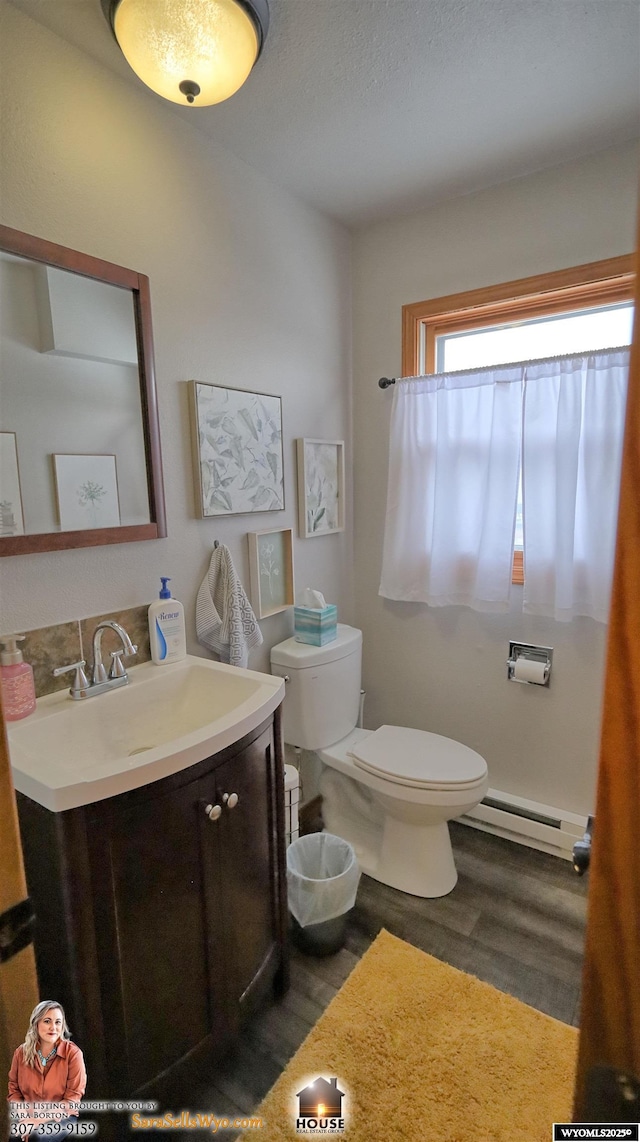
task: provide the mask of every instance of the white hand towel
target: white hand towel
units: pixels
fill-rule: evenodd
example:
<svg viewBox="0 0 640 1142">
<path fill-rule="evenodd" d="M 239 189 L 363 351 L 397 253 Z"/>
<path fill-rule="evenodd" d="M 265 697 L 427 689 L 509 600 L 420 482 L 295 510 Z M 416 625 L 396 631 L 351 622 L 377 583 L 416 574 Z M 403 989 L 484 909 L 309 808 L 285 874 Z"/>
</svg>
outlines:
<svg viewBox="0 0 640 1142">
<path fill-rule="evenodd" d="M 225 545 L 220 544 L 213 550 L 209 570 L 199 589 L 196 607 L 196 628 L 198 641 L 219 655 L 221 661 L 242 667 L 248 666 L 248 650 L 263 643 L 263 637 L 255 616 L 235 569 L 229 550 Z"/>
</svg>

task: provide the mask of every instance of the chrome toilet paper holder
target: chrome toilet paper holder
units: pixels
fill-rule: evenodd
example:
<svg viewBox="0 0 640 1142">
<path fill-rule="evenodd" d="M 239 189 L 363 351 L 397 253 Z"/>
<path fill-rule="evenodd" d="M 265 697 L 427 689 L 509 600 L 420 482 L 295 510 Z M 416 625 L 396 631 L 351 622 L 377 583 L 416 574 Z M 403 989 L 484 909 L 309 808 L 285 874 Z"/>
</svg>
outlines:
<svg viewBox="0 0 640 1142">
<path fill-rule="evenodd" d="M 508 679 L 512 681 L 526 684 L 549 685 L 553 656 L 553 648 L 534 645 L 511 640 L 509 644 L 509 657 L 507 661 Z M 514 677 L 516 665 L 519 658 L 529 661 L 543 664 L 544 668 L 543 680 L 539 682 Z"/>
</svg>

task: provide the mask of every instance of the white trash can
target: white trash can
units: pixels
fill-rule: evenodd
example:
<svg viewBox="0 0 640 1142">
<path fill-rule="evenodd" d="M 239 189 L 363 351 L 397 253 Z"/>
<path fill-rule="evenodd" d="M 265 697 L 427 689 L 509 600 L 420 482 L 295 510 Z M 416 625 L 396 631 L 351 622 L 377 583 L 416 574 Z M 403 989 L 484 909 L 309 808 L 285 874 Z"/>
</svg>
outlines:
<svg viewBox="0 0 640 1142">
<path fill-rule="evenodd" d="M 345 943 L 348 914 L 354 906 L 361 873 L 354 850 L 348 842 L 330 833 L 323 832 L 309 834 L 294 840 L 287 850 L 287 880 L 292 939 L 301 950 L 313 955 L 321 956 L 336 953 Z"/>
</svg>

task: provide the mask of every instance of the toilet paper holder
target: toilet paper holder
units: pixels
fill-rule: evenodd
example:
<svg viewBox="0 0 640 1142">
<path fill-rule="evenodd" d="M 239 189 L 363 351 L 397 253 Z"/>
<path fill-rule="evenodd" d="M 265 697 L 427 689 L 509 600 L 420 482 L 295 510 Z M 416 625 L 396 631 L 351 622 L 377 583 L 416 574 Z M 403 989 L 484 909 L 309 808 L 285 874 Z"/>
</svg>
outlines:
<svg viewBox="0 0 640 1142">
<path fill-rule="evenodd" d="M 512 681 L 538 685 L 549 686 L 553 655 L 553 648 L 527 644 L 511 640 L 509 644 L 509 657 L 507 661 L 508 679 Z M 541 680 L 519 678 L 515 677 L 517 663 L 519 659 L 529 662 L 543 665 L 544 669 Z"/>
</svg>

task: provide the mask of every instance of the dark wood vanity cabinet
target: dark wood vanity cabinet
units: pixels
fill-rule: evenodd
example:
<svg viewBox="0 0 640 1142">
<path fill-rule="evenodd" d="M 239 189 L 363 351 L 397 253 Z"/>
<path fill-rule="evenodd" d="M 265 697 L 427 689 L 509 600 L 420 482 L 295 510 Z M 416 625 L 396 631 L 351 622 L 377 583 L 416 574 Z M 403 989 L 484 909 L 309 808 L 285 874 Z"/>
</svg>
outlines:
<svg viewBox="0 0 640 1142">
<path fill-rule="evenodd" d="M 78 809 L 54 814 L 19 794 L 18 801 L 28 884 L 38 918 L 35 946 L 41 995 L 64 1004 L 74 1037 L 85 1053 L 88 1075 L 87 1098 L 187 1097 L 199 1064 L 208 1066 L 228 1048 L 250 1012 L 273 988 L 283 990 L 287 984 L 284 791 L 279 712 L 233 746 L 181 772 L 125 794 Z"/>
</svg>

